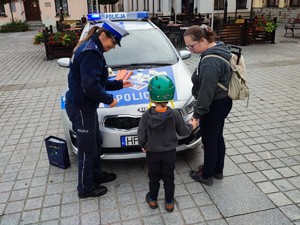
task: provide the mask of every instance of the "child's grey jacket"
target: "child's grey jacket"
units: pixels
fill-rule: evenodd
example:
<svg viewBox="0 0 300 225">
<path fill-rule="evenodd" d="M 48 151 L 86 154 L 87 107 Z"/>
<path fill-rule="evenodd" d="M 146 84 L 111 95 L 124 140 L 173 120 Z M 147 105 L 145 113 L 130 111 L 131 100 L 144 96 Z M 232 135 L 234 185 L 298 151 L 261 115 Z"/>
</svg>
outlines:
<svg viewBox="0 0 300 225">
<path fill-rule="evenodd" d="M 191 124 L 186 124 L 181 115 L 177 110 L 173 110 L 169 106 L 166 112 L 157 112 L 154 107 L 152 107 L 144 113 L 139 123 L 138 132 L 138 141 L 139 145 L 143 148 L 147 148 L 148 151 L 154 152 L 158 152 L 169 151 L 174 149 L 178 146 L 178 141 L 177 134 L 181 136 L 185 136 L 191 133 L 192 129 L 193 129 Z"/>
</svg>

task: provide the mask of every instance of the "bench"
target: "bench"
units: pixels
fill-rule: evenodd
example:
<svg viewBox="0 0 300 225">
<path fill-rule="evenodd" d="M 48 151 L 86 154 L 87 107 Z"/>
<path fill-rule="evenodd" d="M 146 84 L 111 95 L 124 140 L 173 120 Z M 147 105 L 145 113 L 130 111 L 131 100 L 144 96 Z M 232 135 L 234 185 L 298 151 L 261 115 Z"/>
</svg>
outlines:
<svg viewBox="0 0 300 225">
<path fill-rule="evenodd" d="M 285 24 L 285 26 L 284 27 L 286 32 L 285 33 L 285 38 L 287 34 L 292 34 L 294 37 L 294 30 L 296 30 L 300 29 L 300 19 L 289 19 L 289 22 Z M 292 32 L 287 32 L 290 30 Z"/>
</svg>

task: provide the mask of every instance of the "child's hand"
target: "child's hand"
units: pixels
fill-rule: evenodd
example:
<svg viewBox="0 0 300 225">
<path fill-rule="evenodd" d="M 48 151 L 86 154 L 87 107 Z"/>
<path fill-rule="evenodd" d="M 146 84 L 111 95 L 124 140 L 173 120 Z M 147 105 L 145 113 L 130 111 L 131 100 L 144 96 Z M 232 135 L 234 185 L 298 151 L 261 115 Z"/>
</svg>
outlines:
<svg viewBox="0 0 300 225">
<path fill-rule="evenodd" d="M 142 148 L 142 151 L 145 153 L 147 150 L 147 148 Z"/>
<path fill-rule="evenodd" d="M 199 120 L 192 117 L 190 121 L 189 120 L 189 124 L 191 124 L 193 128 L 193 130 L 197 128 L 199 125 Z"/>
</svg>

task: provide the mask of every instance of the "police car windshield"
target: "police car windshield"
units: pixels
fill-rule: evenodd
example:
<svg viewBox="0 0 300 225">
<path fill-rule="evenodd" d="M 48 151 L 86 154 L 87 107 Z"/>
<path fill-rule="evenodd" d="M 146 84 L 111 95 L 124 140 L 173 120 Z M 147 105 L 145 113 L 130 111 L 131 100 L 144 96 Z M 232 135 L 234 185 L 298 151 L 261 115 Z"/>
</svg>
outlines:
<svg viewBox="0 0 300 225">
<path fill-rule="evenodd" d="M 163 64 L 170 65 L 177 63 L 178 59 L 176 54 L 174 50 L 168 41 L 159 30 L 155 29 L 147 29 L 145 30 L 130 30 L 129 35 L 122 39 L 121 43 L 122 47 L 116 46 L 116 48 L 108 52 L 104 53 L 106 61 L 109 66 L 113 68 L 114 66 L 119 67 L 123 65 L 136 65 L 134 66 L 142 65 L 159 65 Z"/>
</svg>

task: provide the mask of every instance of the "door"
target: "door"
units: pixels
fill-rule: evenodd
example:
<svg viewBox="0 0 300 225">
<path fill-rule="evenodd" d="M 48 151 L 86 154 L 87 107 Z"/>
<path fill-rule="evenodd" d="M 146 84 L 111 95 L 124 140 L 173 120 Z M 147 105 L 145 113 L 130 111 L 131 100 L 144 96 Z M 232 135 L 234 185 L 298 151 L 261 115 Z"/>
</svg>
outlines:
<svg viewBox="0 0 300 225">
<path fill-rule="evenodd" d="M 32 21 L 41 20 L 41 17 L 39 5 L 39 0 L 23 0 L 24 4 L 25 14 L 27 22 L 28 21 Z"/>
</svg>

